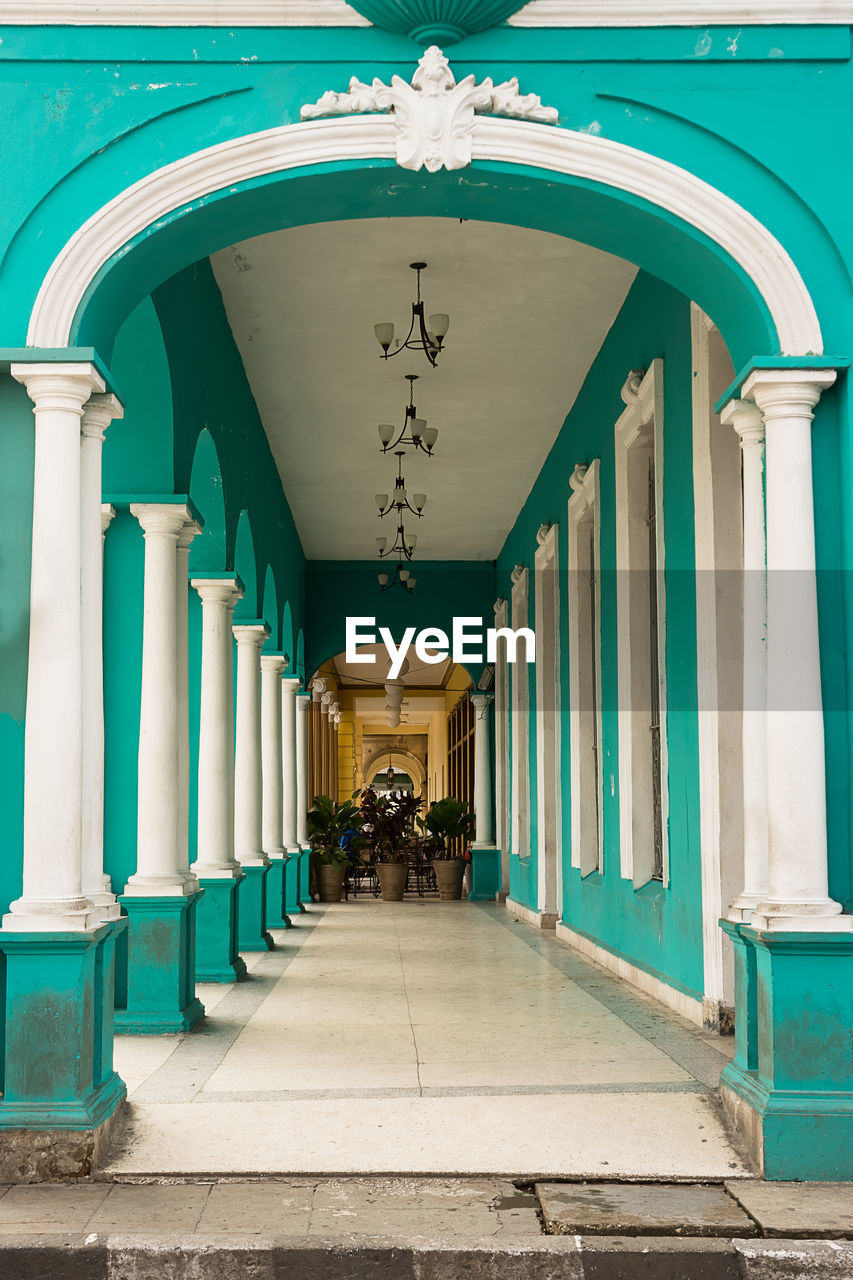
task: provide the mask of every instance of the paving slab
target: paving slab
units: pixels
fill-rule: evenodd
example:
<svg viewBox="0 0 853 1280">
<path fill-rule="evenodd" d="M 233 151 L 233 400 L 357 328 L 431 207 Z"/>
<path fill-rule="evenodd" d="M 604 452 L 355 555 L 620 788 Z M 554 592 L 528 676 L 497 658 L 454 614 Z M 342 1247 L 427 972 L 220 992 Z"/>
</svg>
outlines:
<svg viewBox="0 0 853 1280">
<path fill-rule="evenodd" d="M 86 1227 L 89 1232 L 105 1233 L 124 1231 L 162 1234 L 194 1231 L 198 1224 L 211 1190 L 210 1184 L 190 1185 L 172 1185 L 114 1186 L 109 1195 L 90 1217 Z"/>
<path fill-rule="evenodd" d="M 727 1190 L 756 1222 L 766 1236 L 784 1237 L 853 1238 L 853 1183 L 815 1183 L 764 1182 L 759 1180 L 745 1179 L 726 1183 Z"/>
<path fill-rule="evenodd" d="M 534 1187 L 541 1205 L 546 1232 L 553 1234 L 599 1233 L 607 1235 L 747 1236 L 753 1234 L 755 1227 L 751 1220 L 722 1186 L 702 1185 L 595 1182 L 575 1183 L 537 1182 Z"/>
<path fill-rule="evenodd" d="M 13 1235 L 35 1230 L 73 1233 L 83 1230 L 110 1192 L 110 1187 L 95 1184 L 82 1185 L 39 1185 L 10 1187 L 0 1199 L 0 1235 Z"/>
</svg>

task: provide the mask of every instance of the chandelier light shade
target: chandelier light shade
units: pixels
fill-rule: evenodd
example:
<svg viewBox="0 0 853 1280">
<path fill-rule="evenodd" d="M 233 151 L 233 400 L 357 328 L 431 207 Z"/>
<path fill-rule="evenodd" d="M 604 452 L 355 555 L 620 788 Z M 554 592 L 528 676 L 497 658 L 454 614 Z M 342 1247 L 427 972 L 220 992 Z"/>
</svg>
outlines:
<svg viewBox="0 0 853 1280">
<path fill-rule="evenodd" d="M 382 349 L 382 358 L 387 360 L 406 350 L 417 350 L 423 352 L 431 365 L 435 367 L 450 325 L 450 316 L 445 313 L 434 313 L 426 320 L 424 303 L 421 297 L 421 273 L 428 265 L 424 262 L 416 262 L 409 265 L 417 274 L 417 296 L 412 305 L 412 319 L 406 339 L 397 341 L 396 348 L 391 350 L 396 329 L 392 322 L 384 321 L 373 326 L 376 337 Z"/>
<path fill-rule="evenodd" d="M 414 506 L 409 501 L 404 478 L 402 472 L 402 460 L 405 454 L 401 449 L 394 454 L 398 457 L 398 475 L 395 479 L 395 489 L 392 495 L 378 493 L 373 496 L 381 519 L 395 509 L 400 517 L 404 508 L 420 518 L 423 513 L 423 509 L 426 504 L 426 495 L 422 493 L 415 494 L 413 500 Z"/>
<path fill-rule="evenodd" d="M 486 30 L 501 23 L 523 7 L 524 0 L 349 0 L 353 7 L 375 25 L 385 30 L 407 35 L 413 39 L 426 44 L 437 41 L 448 45 L 456 42 L 468 35 Z"/>
<path fill-rule="evenodd" d="M 425 419 L 418 417 L 413 397 L 414 393 L 414 383 L 419 379 L 417 374 L 406 374 L 406 379 L 409 383 L 409 403 L 405 409 L 404 421 L 395 441 L 393 438 L 396 430 L 391 424 L 380 424 L 378 430 L 382 452 L 396 451 L 400 445 L 410 445 L 425 452 L 431 457 L 438 434 L 438 428 L 429 428 Z"/>
<path fill-rule="evenodd" d="M 401 561 L 397 565 L 393 577 L 387 573 L 378 573 L 378 580 L 381 592 L 390 591 L 394 586 L 399 586 L 410 594 L 413 594 L 416 584 L 416 579 L 412 577 L 409 570 L 405 569 Z"/>
</svg>

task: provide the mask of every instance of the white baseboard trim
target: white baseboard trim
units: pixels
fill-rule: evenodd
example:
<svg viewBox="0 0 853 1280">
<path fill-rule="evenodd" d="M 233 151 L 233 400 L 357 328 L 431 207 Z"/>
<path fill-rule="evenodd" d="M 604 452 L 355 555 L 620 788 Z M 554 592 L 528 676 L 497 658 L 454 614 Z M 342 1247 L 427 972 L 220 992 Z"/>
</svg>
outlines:
<svg viewBox="0 0 853 1280">
<path fill-rule="evenodd" d="M 556 936 L 586 958 L 595 962 L 700 1027 L 704 1027 L 703 1002 L 687 995 L 617 955 L 598 945 L 559 921 L 556 926 Z"/>
<path fill-rule="evenodd" d="M 532 926 L 541 929 L 554 929 L 556 922 L 556 917 L 552 914 L 544 913 L 536 911 L 507 897 L 504 904 L 507 910 Z"/>
</svg>

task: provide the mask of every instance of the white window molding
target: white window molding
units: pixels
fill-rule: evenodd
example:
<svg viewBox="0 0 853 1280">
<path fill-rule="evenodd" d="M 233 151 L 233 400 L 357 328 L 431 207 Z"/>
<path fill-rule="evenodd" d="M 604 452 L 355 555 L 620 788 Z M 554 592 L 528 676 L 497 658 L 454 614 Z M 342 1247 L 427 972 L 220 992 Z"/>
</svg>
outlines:
<svg viewBox="0 0 853 1280">
<path fill-rule="evenodd" d="M 735 377 L 732 363 L 721 337 L 709 317 L 695 304 L 691 304 L 693 483 L 695 536 L 699 779 L 704 991 L 706 1006 L 719 1006 L 734 1007 L 733 949 L 725 945 L 718 922 L 740 887 L 739 874 L 743 865 L 743 774 L 742 707 L 743 553 L 741 486 L 741 450 L 736 432 L 723 425 L 712 407 Z"/>
<path fill-rule="evenodd" d="M 577 466 L 570 479 L 572 494 L 568 503 L 568 588 L 570 703 L 571 803 L 571 865 L 585 875 L 601 870 L 603 865 L 603 805 L 601 644 L 600 462 L 597 458 L 587 466 Z"/>
<path fill-rule="evenodd" d="M 562 863 L 560 631 L 558 524 L 542 525 L 537 535 L 538 544 L 534 557 L 534 627 L 537 647 L 535 668 L 536 692 L 537 827 L 537 847 L 538 907 L 541 914 L 558 918 L 562 915 Z"/>
<path fill-rule="evenodd" d="M 501 868 L 502 892 L 508 892 L 509 884 L 510 814 L 510 750 L 509 665 L 507 661 L 507 647 L 505 638 L 499 638 L 496 648 L 495 675 L 495 796 L 497 845 L 501 852 Z M 499 630 L 508 626 L 508 602 L 503 598 L 496 600 L 494 608 L 495 628 Z"/>
<path fill-rule="evenodd" d="M 527 662 L 523 660 L 523 646 L 518 645 L 515 662 L 510 666 L 512 707 L 511 718 L 512 796 L 511 851 L 514 856 L 525 858 L 530 856 L 530 831 L 529 708 L 529 670 Z M 529 569 L 518 564 L 512 571 L 511 612 L 511 625 L 514 630 L 528 626 L 529 594 Z"/>
<path fill-rule="evenodd" d="M 668 768 L 666 718 L 666 654 L 663 501 L 663 362 L 656 358 L 647 373 L 632 371 L 621 392 L 626 408 L 615 425 L 615 467 L 620 825 L 621 874 L 638 888 L 657 877 L 668 883 Z M 657 692 L 659 747 L 655 769 L 655 750 L 650 718 L 655 707 L 654 686 Z M 654 518 L 656 572 L 651 580 L 649 518 Z M 653 600 L 656 595 L 656 646 L 652 648 Z M 660 868 L 656 876 L 656 828 L 659 824 Z"/>
</svg>

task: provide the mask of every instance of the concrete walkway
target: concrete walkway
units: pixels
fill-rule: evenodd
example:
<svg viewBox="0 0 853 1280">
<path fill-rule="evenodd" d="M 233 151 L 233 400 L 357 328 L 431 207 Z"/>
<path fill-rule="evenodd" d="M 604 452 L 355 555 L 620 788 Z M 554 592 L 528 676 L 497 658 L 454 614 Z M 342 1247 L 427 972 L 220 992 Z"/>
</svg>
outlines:
<svg viewBox="0 0 853 1280">
<path fill-rule="evenodd" d="M 309 910 L 290 931 L 276 935 L 277 951 L 249 958 L 250 980 L 232 987 L 203 988 L 200 994 L 209 1015 L 200 1028 L 184 1038 L 118 1037 L 117 1064 L 130 1089 L 131 1102 L 103 1178 L 126 1178 L 156 1175 L 334 1174 L 487 1174 L 515 1178 L 573 1177 L 720 1180 L 750 1173 L 724 1132 L 713 1091 L 732 1042 L 702 1032 L 499 907 L 412 899 L 396 905 L 364 900 Z"/>
</svg>

